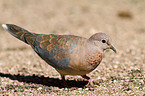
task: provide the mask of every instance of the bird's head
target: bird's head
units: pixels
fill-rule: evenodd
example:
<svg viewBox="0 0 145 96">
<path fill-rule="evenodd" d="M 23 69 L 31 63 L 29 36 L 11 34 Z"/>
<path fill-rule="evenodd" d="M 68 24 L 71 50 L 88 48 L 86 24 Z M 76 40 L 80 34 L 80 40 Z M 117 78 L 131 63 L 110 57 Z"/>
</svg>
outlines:
<svg viewBox="0 0 145 96">
<path fill-rule="evenodd" d="M 116 54 L 116 50 L 111 44 L 111 38 L 107 35 L 104 33 L 97 33 L 93 35 L 89 38 L 89 41 L 94 42 L 94 44 L 102 48 L 103 50 L 103 51 L 107 49 L 112 49 Z"/>
</svg>

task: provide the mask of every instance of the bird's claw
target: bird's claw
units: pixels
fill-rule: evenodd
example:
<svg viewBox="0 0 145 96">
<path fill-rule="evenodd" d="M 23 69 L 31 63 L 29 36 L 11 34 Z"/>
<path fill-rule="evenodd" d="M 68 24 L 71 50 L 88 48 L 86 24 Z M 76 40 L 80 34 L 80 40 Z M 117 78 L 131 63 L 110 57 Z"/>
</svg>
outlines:
<svg viewBox="0 0 145 96">
<path fill-rule="evenodd" d="M 90 85 L 93 86 L 95 85 L 93 84 L 99 84 L 103 81 L 101 80 L 89 79 L 88 81 L 88 85 L 87 83 L 86 87 Z"/>
</svg>

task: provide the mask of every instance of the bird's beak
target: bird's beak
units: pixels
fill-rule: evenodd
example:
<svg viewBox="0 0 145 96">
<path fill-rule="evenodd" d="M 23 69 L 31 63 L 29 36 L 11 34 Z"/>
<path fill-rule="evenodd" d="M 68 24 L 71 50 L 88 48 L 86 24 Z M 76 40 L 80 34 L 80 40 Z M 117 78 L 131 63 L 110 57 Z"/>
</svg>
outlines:
<svg viewBox="0 0 145 96">
<path fill-rule="evenodd" d="M 111 44 L 110 49 L 112 49 L 116 54 L 116 50 Z"/>
</svg>

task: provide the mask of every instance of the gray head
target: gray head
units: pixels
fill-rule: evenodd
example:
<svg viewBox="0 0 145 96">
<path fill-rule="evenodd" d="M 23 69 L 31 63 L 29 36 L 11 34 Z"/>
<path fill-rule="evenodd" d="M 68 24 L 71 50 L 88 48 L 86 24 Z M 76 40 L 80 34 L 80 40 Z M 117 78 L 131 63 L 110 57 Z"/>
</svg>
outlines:
<svg viewBox="0 0 145 96">
<path fill-rule="evenodd" d="M 111 49 L 116 53 L 116 49 L 111 45 L 111 40 L 110 36 L 109 36 L 104 33 L 97 33 L 93 35 L 89 38 L 89 41 L 94 42 L 96 42 L 96 45 L 102 46 L 100 47 L 104 49 L 102 50 Z M 98 45 L 98 43 L 99 43 L 99 44 Z"/>
</svg>

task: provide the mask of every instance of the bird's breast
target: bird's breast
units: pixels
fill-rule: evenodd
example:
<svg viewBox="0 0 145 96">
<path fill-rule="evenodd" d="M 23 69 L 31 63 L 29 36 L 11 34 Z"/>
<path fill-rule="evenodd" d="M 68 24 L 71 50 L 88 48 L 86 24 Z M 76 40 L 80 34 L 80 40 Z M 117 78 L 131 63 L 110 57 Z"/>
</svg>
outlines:
<svg viewBox="0 0 145 96">
<path fill-rule="evenodd" d="M 100 63 L 102 60 L 103 54 L 99 52 L 97 53 L 88 55 L 87 60 L 88 67 L 90 70 L 94 70 Z"/>
<path fill-rule="evenodd" d="M 87 55 L 89 56 L 85 58 L 84 58 L 82 62 L 81 58 L 77 57 L 77 54 L 75 57 L 77 58 L 75 60 L 71 60 L 69 65 L 68 65 L 67 69 L 63 70 L 57 70 L 60 74 L 67 75 L 84 75 L 89 73 L 95 69 L 100 63 L 102 60 L 102 56 L 103 58 L 102 53 L 98 53 L 94 54 Z M 84 55 L 83 57 L 85 57 Z M 77 59 L 78 58 L 80 59 Z"/>
</svg>

